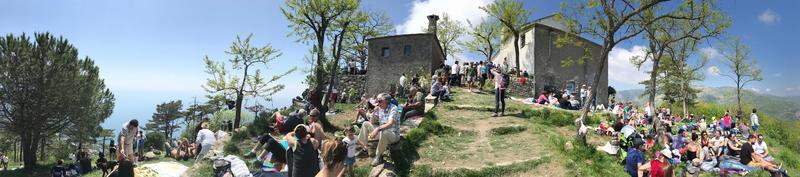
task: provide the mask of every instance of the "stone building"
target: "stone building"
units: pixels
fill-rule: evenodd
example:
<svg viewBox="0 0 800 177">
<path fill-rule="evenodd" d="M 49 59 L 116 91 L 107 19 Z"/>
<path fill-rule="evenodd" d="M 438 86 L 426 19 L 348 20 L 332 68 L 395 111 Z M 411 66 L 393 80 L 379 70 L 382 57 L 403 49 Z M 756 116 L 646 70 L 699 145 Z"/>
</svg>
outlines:
<svg viewBox="0 0 800 177">
<path fill-rule="evenodd" d="M 564 45 L 560 48 L 554 43 L 558 37 L 566 33 L 567 29 L 563 22 L 558 20 L 552 15 L 534 21 L 523 26 L 521 32 L 519 41 L 520 61 L 520 71 L 527 71 L 532 78 L 528 80 L 533 83 L 533 92 L 540 92 L 546 88 L 565 89 L 569 89 L 576 93 L 581 85 L 585 84 L 589 87 L 597 72 L 597 67 L 600 63 L 606 65 L 605 69 L 600 73 L 602 74 L 598 88 L 597 104 L 608 104 L 608 95 L 607 91 L 608 83 L 608 63 L 601 63 L 597 57 L 600 56 L 601 46 L 595 42 L 579 37 L 588 47 L 592 53 L 592 59 L 588 59 L 584 64 L 579 64 L 575 63 L 568 67 L 563 67 L 562 62 L 568 58 L 577 59 L 584 56 L 584 48 L 571 45 Z M 515 55 L 514 51 L 513 38 L 507 34 L 502 37 L 503 41 L 500 52 L 492 58 L 492 62 L 501 65 L 506 65 L 510 68 L 515 68 L 516 63 L 514 59 Z M 531 94 L 517 94 L 515 95 L 529 95 Z"/>
<path fill-rule="evenodd" d="M 365 92 L 368 95 L 374 95 L 379 93 L 388 92 L 398 86 L 401 74 L 405 73 L 409 81 L 416 74 L 427 74 L 429 77 L 440 65 L 444 63 L 445 57 L 435 33 L 436 29 L 436 21 L 440 18 L 435 15 L 428 16 L 429 24 L 429 30 L 425 33 L 396 35 L 379 37 L 368 39 L 368 61 L 366 77 Z"/>
</svg>

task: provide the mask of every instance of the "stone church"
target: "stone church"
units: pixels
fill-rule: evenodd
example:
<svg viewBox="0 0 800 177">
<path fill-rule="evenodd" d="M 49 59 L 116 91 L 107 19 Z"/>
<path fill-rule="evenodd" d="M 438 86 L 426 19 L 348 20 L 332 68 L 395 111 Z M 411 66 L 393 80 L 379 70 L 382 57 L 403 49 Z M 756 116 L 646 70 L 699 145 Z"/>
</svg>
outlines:
<svg viewBox="0 0 800 177">
<path fill-rule="evenodd" d="M 597 72 L 597 66 L 601 64 L 606 65 L 605 69 L 600 73 L 602 74 L 598 88 L 597 103 L 607 105 L 608 101 L 608 95 L 607 91 L 608 83 L 608 63 L 601 63 L 597 58 L 600 54 L 601 50 L 601 46 L 594 42 L 581 37 L 577 38 L 587 44 L 593 58 L 588 60 L 583 64 L 574 64 L 564 68 L 561 62 L 568 58 L 577 59 L 584 55 L 584 48 L 571 45 L 564 45 L 561 47 L 556 47 L 555 42 L 559 36 L 564 34 L 568 31 L 566 25 L 552 15 L 531 22 L 523 26 L 519 39 L 520 65 L 520 71 L 526 71 L 532 77 L 529 81 L 533 86 L 533 92 L 538 93 L 548 87 L 558 89 L 570 89 L 573 93 L 577 93 L 582 84 L 590 85 Z M 510 68 L 515 68 L 516 63 L 512 36 L 507 35 L 503 35 L 501 50 L 491 59 L 494 64 L 506 65 Z M 519 94 L 517 95 L 533 96 L 533 93 L 528 94 Z"/>
<path fill-rule="evenodd" d="M 439 17 L 435 15 L 427 16 L 429 23 L 429 29 L 426 33 L 395 35 L 379 37 L 368 39 L 368 61 L 366 77 L 365 93 L 368 95 L 374 95 L 379 93 L 388 92 L 393 88 L 398 87 L 400 75 L 404 72 L 409 81 L 416 74 L 423 72 L 429 76 L 441 65 L 444 63 L 445 57 L 436 35 L 436 24 Z"/>
</svg>

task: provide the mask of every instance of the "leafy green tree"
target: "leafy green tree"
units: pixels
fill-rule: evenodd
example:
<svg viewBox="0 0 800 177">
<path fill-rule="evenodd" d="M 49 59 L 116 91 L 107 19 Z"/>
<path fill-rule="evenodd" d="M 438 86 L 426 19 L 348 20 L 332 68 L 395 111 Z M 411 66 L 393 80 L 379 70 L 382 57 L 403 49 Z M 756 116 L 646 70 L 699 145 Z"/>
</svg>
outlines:
<svg viewBox="0 0 800 177">
<path fill-rule="evenodd" d="M 742 90 L 749 82 L 764 80 L 761 76 L 761 70 L 757 65 L 755 59 L 750 57 L 750 49 L 747 45 L 743 44 L 739 38 L 733 38 L 724 45 L 722 46 L 724 59 L 723 61 L 728 67 L 731 73 L 721 73 L 721 75 L 729 78 L 734 81 L 736 85 L 737 105 L 737 110 L 742 112 L 741 96 L 742 98 Z"/>
<path fill-rule="evenodd" d="M 718 36 L 722 34 L 729 26 L 729 22 L 720 10 L 715 9 L 715 1 L 711 0 L 702 0 L 698 1 L 686 1 L 679 5 L 678 9 L 660 17 L 666 17 L 660 20 L 654 21 L 657 16 L 656 11 L 662 10 L 662 7 L 657 6 L 640 14 L 642 20 L 654 22 L 642 26 L 645 34 L 644 38 L 648 40 L 648 45 L 646 57 L 642 58 L 635 57 L 632 60 L 640 69 L 645 61 L 651 61 L 651 66 L 650 77 L 647 83 L 648 102 L 655 103 L 655 99 L 657 92 L 658 74 L 661 68 L 661 64 L 670 45 L 689 39 L 697 41 Z M 676 65 L 684 65 L 680 63 L 673 63 Z"/>
<path fill-rule="evenodd" d="M 669 0 L 630 0 L 608 1 L 588 0 L 590 1 L 580 1 L 572 4 L 562 3 L 562 12 L 557 15 L 557 19 L 564 19 L 571 32 L 560 36 L 557 40 L 557 44 L 570 44 L 578 46 L 587 46 L 577 39 L 578 35 L 587 35 L 592 38 L 598 39 L 602 41 L 601 45 L 600 56 L 592 56 L 591 52 L 584 52 L 585 56 L 578 59 L 578 63 L 582 63 L 583 60 L 595 58 L 599 60 L 602 64 L 595 66 L 597 73 L 606 70 L 609 52 L 618 44 L 624 41 L 637 36 L 644 31 L 643 26 L 647 26 L 656 21 L 670 16 L 670 13 L 654 13 L 652 18 L 641 18 L 643 13 L 654 8 L 658 5 Z M 589 109 L 588 103 L 591 103 L 597 90 L 600 80 L 603 75 L 598 73 L 589 81 L 592 85 L 589 98 L 581 111 L 580 117 L 575 120 L 577 130 L 583 125 Z M 585 144 L 585 134 L 578 133 L 578 138 Z M 566 63 L 575 63 L 573 59 L 565 59 Z M 662 12 L 669 12 L 665 10 Z"/>
<path fill-rule="evenodd" d="M 266 81 L 261 72 L 261 68 L 271 70 L 269 63 L 281 56 L 280 52 L 269 44 L 262 47 L 252 47 L 250 42 L 253 35 L 251 34 L 244 39 L 238 37 L 232 44 L 229 50 L 224 53 L 234 56 L 228 60 L 229 64 L 222 62 L 217 62 L 206 56 L 204 60 L 206 64 L 206 73 L 210 75 L 206 84 L 202 87 L 210 94 L 215 95 L 222 95 L 226 98 L 233 97 L 235 100 L 235 112 L 234 127 L 239 127 L 241 122 L 242 103 L 246 96 L 260 97 L 271 102 L 272 95 L 284 89 L 284 85 L 275 83 L 276 81 L 294 71 L 295 68 L 289 69 L 288 71 L 274 75 Z M 232 66 L 233 74 L 229 71 L 226 65 Z"/>
<path fill-rule="evenodd" d="M 361 65 L 362 69 L 366 69 L 368 53 L 368 48 L 367 39 L 389 35 L 394 33 L 394 25 L 389 16 L 382 12 L 376 11 L 365 11 L 367 19 L 358 21 L 353 24 L 354 28 L 353 32 L 346 34 L 344 52 L 345 58 L 357 59 Z"/>
<path fill-rule="evenodd" d="M 464 25 L 460 22 L 451 18 L 447 13 L 443 13 L 440 20 L 437 23 L 436 31 L 436 35 L 443 50 L 444 56 L 449 56 L 454 57 L 454 54 L 461 52 L 463 50 L 456 44 L 460 43 L 459 40 L 465 33 L 465 29 Z M 422 31 L 429 31 L 426 26 Z"/>
<path fill-rule="evenodd" d="M 697 51 L 697 45 L 702 41 L 694 38 L 687 38 L 670 45 L 667 51 L 671 59 L 672 67 L 667 67 L 667 70 L 673 70 L 673 75 L 677 78 L 673 79 L 668 79 L 664 82 L 678 82 L 678 93 L 677 97 L 682 106 L 684 115 L 688 115 L 688 106 L 694 106 L 697 102 L 697 94 L 701 92 L 701 90 L 692 87 L 690 83 L 704 79 L 704 76 L 702 70 L 707 64 L 709 59 L 706 57 L 701 57 L 693 64 L 690 63 L 690 56 Z"/>
<path fill-rule="evenodd" d="M 0 129 L 20 136 L 25 169 L 35 169 L 37 160 L 36 156 L 42 140 L 66 129 L 74 129 L 78 127 L 88 127 L 93 128 L 112 113 L 114 99 L 113 94 L 106 88 L 104 82 L 99 75 L 99 69 L 92 60 L 87 57 L 82 59 L 78 57 L 78 50 L 74 47 L 64 38 L 54 36 L 48 33 L 37 33 L 32 41 L 26 34 L 17 36 L 10 34 L 0 40 L 0 89 Z M 75 126 L 80 123 L 87 123 L 82 125 Z"/>
<path fill-rule="evenodd" d="M 333 42 L 330 48 L 333 59 L 333 70 L 331 70 L 331 74 L 327 90 L 329 90 L 326 94 L 323 100 L 330 100 L 330 98 L 333 93 L 332 91 L 336 82 L 337 76 L 341 71 L 339 68 L 339 64 L 343 55 L 343 50 L 346 46 L 345 39 L 349 34 L 354 32 L 356 27 L 357 26 L 351 25 L 355 23 L 360 23 L 360 21 L 365 21 L 368 19 L 367 14 L 363 13 L 358 13 L 355 11 L 350 11 L 341 18 L 334 20 L 333 27 L 336 31 L 336 32 L 329 35 Z M 329 130 L 335 129 L 333 125 L 327 119 L 325 115 L 320 116 L 320 120 L 325 128 Z M 327 111 L 327 106 L 323 106 L 321 111 Z M 328 105 L 332 108 L 334 105 Z"/>
<path fill-rule="evenodd" d="M 356 11 L 360 4 L 360 0 L 285 0 L 285 7 L 281 7 L 281 11 L 290 23 L 289 26 L 292 30 L 291 34 L 297 36 L 297 42 L 307 43 L 312 41 L 316 42 L 314 45 L 314 53 L 316 57 L 314 64 L 314 77 L 313 82 L 314 89 L 312 94 L 315 94 L 310 101 L 315 107 L 322 107 L 322 97 L 319 95 L 323 89 L 325 79 L 324 75 L 325 53 L 325 42 L 334 21 L 341 18 L 348 13 Z"/>
<path fill-rule="evenodd" d="M 168 139 L 172 139 L 172 135 L 179 127 L 180 129 L 179 119 L 184 118 L 183 112 L 181 111 L 183 106 L 181 100 L 172 101 L 163 103 L 156 106 L 156 111 L 153 115 L 151 120 L 145 125 L 145 129 L 147 130 L 164 133 L 164 137 Z"/>
<path fill-rule="evenodd" d="M 479 53 L 486 57 L 485 61 L 490 61 L 492 56 L 493 56 L 498 52 L 498 48 L 494 47 L 499 44 L 500 40 L 500 25 L 497 20 L 487 19 L 483 19 L 476 25 L 475 25 L 468 21 L 469 26 L 472 26 L 471 30 L 468 32 L 472 39 L 462 44 L 468 51 Z"/>
<path fill-rule="evenodd" d="M 479 7 L 489 15 L 497 19 L 504 27 L 503 31 L 507 35 L 510 33 L 512 36 L 514 41 L 515 61 L 515 66 L 518 71 L 520 65 L 519 58 L 519 41 L 521 29 L 526 23 L 531 14 L 533 9 L 529 11 L 523 7 L 522 1 L 516 0 L 495 0 L 494 2 L 485 6 Z"/>
</svg>

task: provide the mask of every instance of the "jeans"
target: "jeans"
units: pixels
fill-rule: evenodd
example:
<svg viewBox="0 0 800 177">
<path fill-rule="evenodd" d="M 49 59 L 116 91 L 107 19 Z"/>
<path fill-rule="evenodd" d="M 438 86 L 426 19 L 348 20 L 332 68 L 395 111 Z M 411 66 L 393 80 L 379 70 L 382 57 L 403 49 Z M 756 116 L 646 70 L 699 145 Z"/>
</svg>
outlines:
<svg viewBox="0 0 800 177">
<path fill-rule="evenodd" d="M 758 131 L 759 126 L 757 125 L 753 125 L 752 128 L 753 131 Z"/>
<path fill-rule="evenodd" d="M 732 160 L 723 160 L 719 165 L 720 169 L 724 169 L 742 171 L 747 171 L 751 172 L 755 169 L 753 168 L 748 166 L 740 163 L 738 161 Z"/>
<path fill-rule="evenodd" d="M 196 161 L 196 163 L 201 161 L 201 159 L 202 159 L 207 155 L 211 148 L 212 144 L 201 144 L 201 149 L 197 156 Z"/>
<path fill-rule="evenodd" d="M 495 104 L 496 104 L 494 113 L 498 113 L 498 111 L 499 111 L 504 114 L 505 110 L 505 89 L 499 89 L 499 88 L 495 90 Z"/>
<path fill-rule="evenodd" d="M 423 115 L 423 112 L 416 109 L 410 108 L 408 110 L 404 109 L 403 111 L 402 118 L 401 120 L 403 121 L 411 117 L 419 116 Z"/>
<path fill-rule="evenodd" d="M 397 92 L 398 92 L 398 96 L 402 97 L 403 95 L 404 97 L 404 90 L 405 92 L 404 88 L 405 89 L 402 85 L 400 85 Z"/>
<path fill-rule="evenodd" d="M 704 171 L 715 171 L 715 167 L 717 166 L 717 162 L 716 158 L 713 158 L 712 161 L 706 161 L 702 162 L 701 166 L 699 167 Z M 717 171 L 720 169 L 716 169 Z"/>
<path fill-rule="evenodd" d="M 444 96 L 445 92 L 445 90 L 443 89 L 441 90 L 439 90 L 431 93 L 432 96 L 436 97 L 436 99 L 434 99 L 434 105 L 437 105 L 439 100 Z"/>
</svg>

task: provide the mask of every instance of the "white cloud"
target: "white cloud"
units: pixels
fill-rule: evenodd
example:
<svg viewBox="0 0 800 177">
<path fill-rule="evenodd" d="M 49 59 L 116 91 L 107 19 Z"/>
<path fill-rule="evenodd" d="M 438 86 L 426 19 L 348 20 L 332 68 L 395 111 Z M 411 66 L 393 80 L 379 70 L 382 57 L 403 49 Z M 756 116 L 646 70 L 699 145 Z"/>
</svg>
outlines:
<svg viewBox="0 0 800 177">
<path fill-rule="evenodd" d="M 759 15 L 758 18 L 762 23 L 770 25 L 770 24 L 774 24 L 781 21 L 781 16 L 774 11 L 772 9 L 768 8 Z"/>
<path fill-rule="evenodd" d="M 465 25 L 467 20 L 474 22 L 478 22 L 482 17 L 486 17 L 488 15 L 478 7 L 491 3 L 491 0 L 426 0 L 428 1 L 420 0 L 415 0 L 410 11 L 409 15 L 403 23 L 399 24 L 396 28 L 397 32 L 400 34 L 421 33 L 423 28 L 427 26 L 428 24 L 427 16 L 433 14 L 441 16 L 443 13 L 447 13 L 450 18 L 460 21 Z"/>
<path fill-rule="evenodd" d="M 769 88 L 767 88 L 766 87 L 765 92 L 770 92 L 773 90 Z"/>
<path fill-rule="evenodd" d="M 638 83 L 641 81 L 649 79 L 649 75 L 645 71 L 652 67 L 652 63 L 649 61 L 645 62 L 642 66 L 640 71 L 631 61 L 634 56 L 643 57 L 646 55 L 646 47 L 637 45 L 629 49 L 621 48 L 613 48 L 608 57 L 609 77 L 609 81 L 612 82 L 622 84 L 629 87 L 640 87 Z"/>
<path fill-rule="evenodd" d="M 762 91 L 760 89 L 754 87 L 752 88 L 749 89 L 755 92 L 759 93 Z"/>
<path fill-rule="evenodd" d="M 720 76 L 720 69 L 716 66 L 711 66 L 706 69 L 707 74 L 708 74 L 712 76 Z"/>
<path fill-rule="evenodd" d="M 772 77 L 782 77 L 782 74 L 780 73 L 776 73 L 772 75 L 774 76 Z"/>
<path fill-rule="evenodd" d="M 794 91 L 795 89 L 796 88 L 788 87 L 784 89 L 787 91 Z"/>
<path fill-rule="evenodd" d="M 722 56 L 722 54 L 717 49 L 710 47 L 703 47 L 705 48 L 701 48 L 700 51 L 704 57 L 706 57 L 709 59 L 714 59 L 721 58 Z"/>
</svg>

